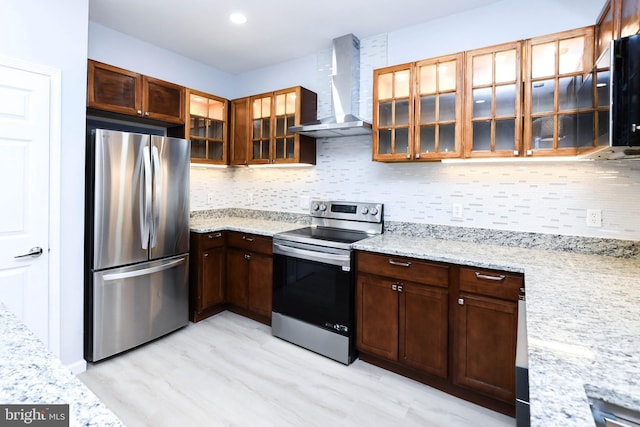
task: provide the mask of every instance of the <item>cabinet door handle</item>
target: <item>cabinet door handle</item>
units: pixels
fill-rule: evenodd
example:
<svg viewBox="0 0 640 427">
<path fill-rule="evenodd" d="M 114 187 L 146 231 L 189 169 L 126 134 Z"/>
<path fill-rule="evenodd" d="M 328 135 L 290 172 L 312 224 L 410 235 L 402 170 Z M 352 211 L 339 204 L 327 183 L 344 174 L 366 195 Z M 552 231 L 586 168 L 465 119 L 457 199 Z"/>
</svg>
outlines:
<svg viewBox="0 0 640 427">
<path fill-rule="evenodd" d="M 203 254 L 204 257 L 206 258 L 210 255 L 207 253 Z"/>
<path fill-rule="evenodd" d="M 218 238 L 222 236 L 223 235 L 219 232 L 218 232 L 214 234 L 209 234 L 208 237 L 209 239 Z"/>
<path fill-rule="evenodd" d="M 398 284 L 397 289 L 398 292 L 403 292 L 403 286 L 402 284 Z"/>
<path fill-rule="evenodd" d="M 140 115 L 142 115 L 142 111 L 141 110 L 137 110 L 137 114 Z"/>
<path fill-rule="evenodd" d="M 463 298 L 459 298 L 458 300 L 458 304 L 460 305 L 464 305 L 464 300 Z"/>
<path fill-rule="evenodd" d="M 250 237 L 244 236 L 243 234 L 242 239 L 249 242 L 253 242 L 255 239 Z"/>
<path fill-rule="evenodd" d="M 393 291 L 397 291 L 397 284 L 393 284 L 392 283 L 391 288 Z"/>
<path fill-rule="evenodd" d="M 145 116 L 149 116 L 151 114 L 149 112 L 145 112 Z"/>
<path fill-rule="evenodd" d="M 405 267 L 409 267 L 411 266 L 411 262 L 404 262 L 396 261 L 393 259 L 389 259 L 389 264 L 399 266 Z"/>
<path fill-rule="evenodd" d="M 244 257 L 246 260 L 250 260 L 251 259 L 251 255 L 249 254 L 245 254 Z"/>
<path fill-rule="evenodd" d="M 479 272 L 475 272 L 475 275 L 477 279 L 482 279 L 496 281 L 504 281 L 506 277 L 505 275 L 491 276 L 493 275 L 486 275 Z"/>
</svg>

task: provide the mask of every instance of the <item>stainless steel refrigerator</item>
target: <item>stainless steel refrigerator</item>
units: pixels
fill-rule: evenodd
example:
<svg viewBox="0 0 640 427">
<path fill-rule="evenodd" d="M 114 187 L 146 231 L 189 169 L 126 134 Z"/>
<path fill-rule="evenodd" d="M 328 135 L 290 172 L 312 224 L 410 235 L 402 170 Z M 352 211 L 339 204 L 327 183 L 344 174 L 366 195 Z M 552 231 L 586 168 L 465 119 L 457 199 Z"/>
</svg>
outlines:
<svg viewBox="0 0 640 427">
<path fill-rule="evenodd" d="M 139 133 L 94 129 L 88 134 L 87 157 L 85 292 L 85 360 L 97 361 L 150 341 L 186 325 L 188 321 L 189 186 L 190 145 L 187 140 Z"/>
</svg>

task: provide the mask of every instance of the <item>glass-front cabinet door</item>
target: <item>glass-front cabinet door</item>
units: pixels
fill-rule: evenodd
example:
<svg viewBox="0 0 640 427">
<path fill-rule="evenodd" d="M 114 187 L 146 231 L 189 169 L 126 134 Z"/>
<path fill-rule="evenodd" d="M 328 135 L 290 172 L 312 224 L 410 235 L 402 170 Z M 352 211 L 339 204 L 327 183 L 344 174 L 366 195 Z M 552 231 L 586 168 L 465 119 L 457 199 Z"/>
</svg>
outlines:
<svg viewBox="0 0 640 427">
<path fill-rule="evenodd" d="M 275 130 L 274 141 L 275 145 L 274 162 L 278 163 L 285 162 L 294 162 L 297 157 L 297 152 L 296 135 L 288 132 L 289 127 L 293 126 L 299 121 L 296 117 L 297 107 L 296 109 L 297 94 L 295 90 L 291 91 L 280 91 L 275 93 Z"/>
<path fill-rule="evenodd" d="M 189 116 L 187 136 L 191 141 L 191 162 L 196 163 L 227 164 L 227 122 L 228 100 L 200 92 L 189 90 L 188 96 L 189 108 Z"/>
<path fill-rule="evenodd" d="M 521 42 L 514 42 L 466 52 L 465 95 L 465 157 L 511 157 L 521 155 Z"/>
<path fill-rule="evenodd" d="M 270 154 L 272 114 L 272 105 L 273 95 L 257 97 L 252 98 L 252 131 L 250 151 L 250 163 L 256 164 L 265 163 L 270 163 Z"/>
<path fill-rule="evenodd" d="M 586 28 L 548 35 L 527 40 L 527 66 L 525 76 L 524 150 L 526 156 L 573 155 L 577 154 L 578 138 L 578 119 L 581 114 L 593 114 L 593 106 L 591 100 L 579 99 L 579 93 L 587 83 L 589 91 L 593 82 L 589 77 L 593 62 L 593 52 L 594 40 L 593 27 Z"/>
<path fill-rule="evenodd" d="M 415 118 L 415 135 L 414 154 L 415 159 L 430 160 L 457 157 L 461 157 L 462 147 L 462 105 L 463 53 L 421 61 L 416 64 L 416 90 L 417 94 Z"/>
<path fill-rule="evenodd" d="M 397 66 L 374 70 L 373 115 L 373 160 L 380 161 L 404 161 L 411 160 L 414 155 L 412 148 L 413 116 L 413 64 L 404 64 Z"/>
</svg>

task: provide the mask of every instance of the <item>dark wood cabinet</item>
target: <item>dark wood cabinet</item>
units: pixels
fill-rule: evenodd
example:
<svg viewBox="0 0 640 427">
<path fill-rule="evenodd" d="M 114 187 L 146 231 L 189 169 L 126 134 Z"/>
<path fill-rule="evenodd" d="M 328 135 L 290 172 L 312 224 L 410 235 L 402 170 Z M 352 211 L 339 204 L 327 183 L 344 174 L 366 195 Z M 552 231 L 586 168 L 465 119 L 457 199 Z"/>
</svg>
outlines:
<svg viewBox="0 0 640 427">
<path fill-rule="evenodd" d="M 184 124 L 185 110 L 184 106 L 185 98 L 185 88 L 175 84 L 139 74 L 134 72 L 92 60 L 88 60 L 88 67 L 87 104 L 88 108 L 176 124 Z"/>
<path fill-rule="evenodd" d="M 455 265 L 430 262 L 418 259 L 359 252 L 356 259 L 357 274 L 356 285 L 356 345 L 363 360 L 432 386 L 459 397 L 512 416 L 515 412 L 515 357 L 517 334 L 517 302 L 524 284 L 523 275 L 489 270 L 479 270 Z"/>
<path fill-rule="evenodd" d="M 248 142 L 251 137 L 250 98 L 246 97 L 231 101 L 231 124 L 230 147 L 230 165 L 247 165 L 249 157 L 249 146 Z"/>
<path fill-rule="evenodd" d="M 223 232 L 200 233 L 191 232 L 190 246 L 190 281 L 189 316 L 191 321 L 196 322 L 224 310 L 225 295 L 224 293 L 226 261 L 225 252 L 225 236 Z"/>
<path fill-rule="evenodd" d="M 227 303 L 230 310 L 270 325 L 271 321 L 272 279 L 272 239 L 268 237 L 235 232 L 230 232 L 227 237 L 227 282 L 226 287 Z"/>
<path fill-rule="evenodd" d="M 517 303 L 523 284 L 522 277 L 502 272 L 460 268 L 459 291 L 455 304 L 454 321 L 454 352 L 453 380 L 455 384 L 478 392 L 510 404 L 515 401 L 515 363 L 517 332 Z"/>
<path fill-rule="evenodd" d="M 356 312 L 357 320 L 356 345 L 359 351 L 372 354 L 442 378 L 447 378 L 448 330 L 448 267 L 417 260 L 364 253 L 358 253 L 357 262 Z"/>
<path fill-rule="evenodd" d="M 315 138 L 302 135 L 289 133 L 289 127 L 302 124 L 316 119 L 317 105 L 317 95 L 313 92 L 300 86 L 290 88 L 239 99 L 233 100 L 231 104 L 231 165 L 262 164 L 282 164 L 293 163 L 316 164 L 316 143 Z"/>
</svg>

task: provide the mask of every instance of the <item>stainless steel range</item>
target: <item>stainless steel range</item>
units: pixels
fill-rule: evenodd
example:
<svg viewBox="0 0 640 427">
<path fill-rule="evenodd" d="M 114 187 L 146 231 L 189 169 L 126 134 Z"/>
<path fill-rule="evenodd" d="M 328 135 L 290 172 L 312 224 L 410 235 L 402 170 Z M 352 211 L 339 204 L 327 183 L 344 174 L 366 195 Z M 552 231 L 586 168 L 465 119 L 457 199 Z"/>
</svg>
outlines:
<svg viewBox="0 0 640 427">
<path fill-rule="evenodd" d="M 355 242 L 383 233 L 383 203 L 338 202 L 314 200 L 310 203 L 311 226 L 274 235 L 273 242 L 273 297 L 272 334 L 276 336 L 345 364 L 349 364 L 356 359 L 354 340 L 354 298 L 355 288 L 354 257 L 350 246 Z"/>
</svg>

